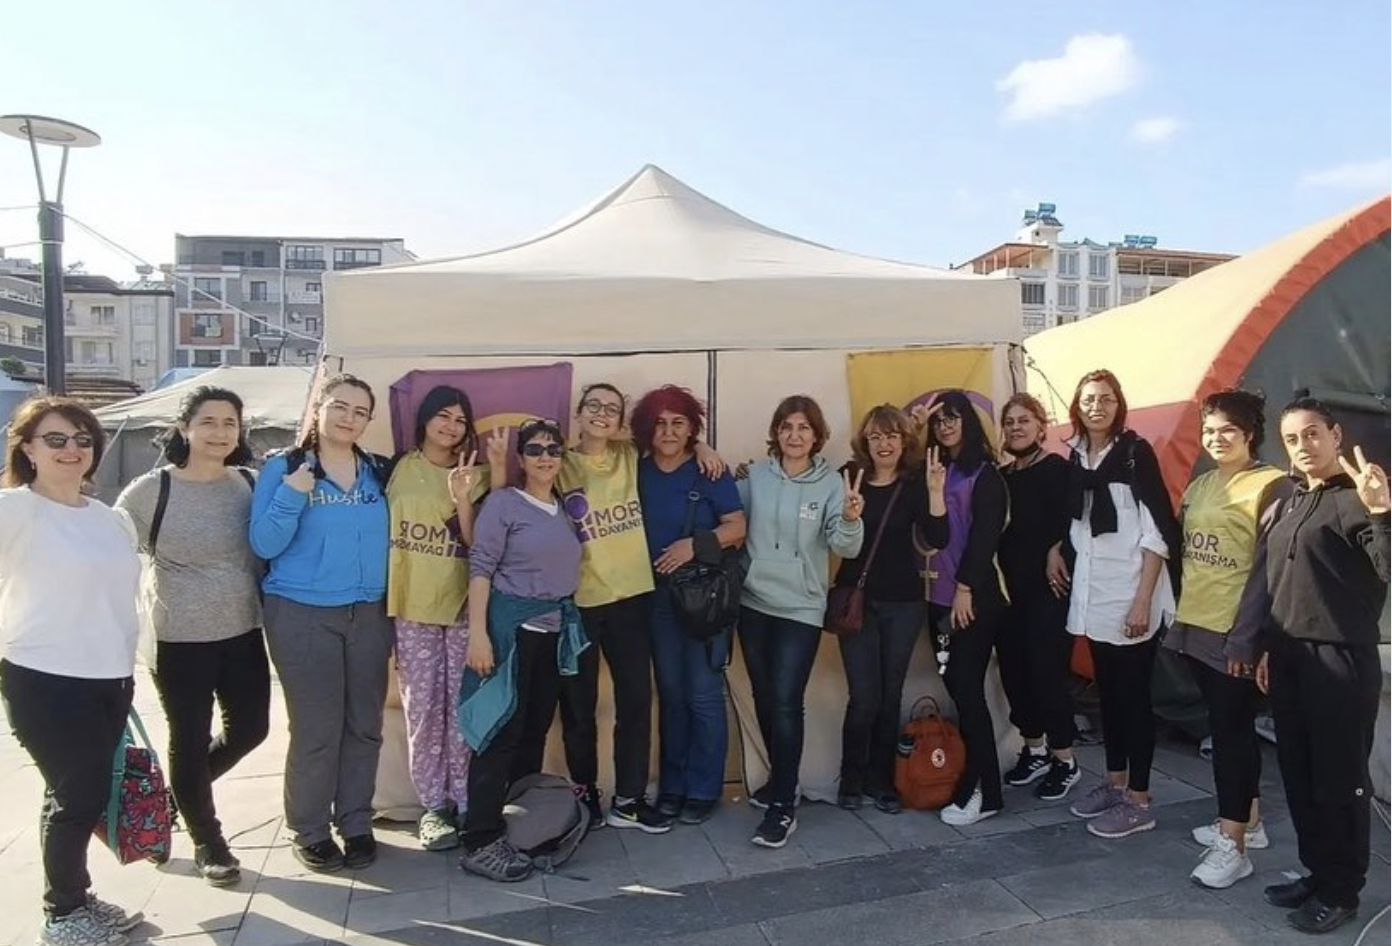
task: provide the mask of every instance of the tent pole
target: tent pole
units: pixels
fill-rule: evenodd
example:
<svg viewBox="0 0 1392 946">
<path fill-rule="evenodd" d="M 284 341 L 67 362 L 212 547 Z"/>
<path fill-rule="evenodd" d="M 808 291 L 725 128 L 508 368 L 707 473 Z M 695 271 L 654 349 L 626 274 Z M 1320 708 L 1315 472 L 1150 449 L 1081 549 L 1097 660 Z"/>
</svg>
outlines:
<svg viewBox="0 0 1392 946">
<path fill-rule="evenodd" d="M 716 401 L 717 381 L 717 353 L 713 350 L 707 350 L 707 390 L 706 394 L 707 406 L 707 442 L 713 449 L 717 449 L 717 405 Z"/>
</svg>

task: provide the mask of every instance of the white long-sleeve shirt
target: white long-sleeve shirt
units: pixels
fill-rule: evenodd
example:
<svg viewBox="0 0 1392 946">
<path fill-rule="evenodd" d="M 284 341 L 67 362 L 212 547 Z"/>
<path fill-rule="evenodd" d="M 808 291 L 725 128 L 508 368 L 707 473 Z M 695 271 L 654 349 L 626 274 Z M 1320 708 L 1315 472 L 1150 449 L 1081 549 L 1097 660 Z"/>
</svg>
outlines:
<svg viewBox="0 0 1392 946">
<path fill-rule="evenodd" d="M 1162 567 L 1151 600 L 1148 632 L 1142 637 L 1128 638 L 1125 633 L 1125 620 L 1140 584 L 1144 550 L 1168 559 L 1168 546 L 1145 505 L 1137 502 L 1129 483 L 1112 483 L 1107 485 L 1117 512 L 1117 531 L 1093 536 L 1090 524 L 1092 496 L 1085 493 L 1083 516 L 1070 522 L 1070 539 L 1077 556 L 1073 568 L 1067 628 L 1070 633 L 1105 643 L 1123 645 L 1141 643 L 1153 636 L 1162 624 L 1172 621 L 1176 605 L 1168 570 Z M 1085 468 L 1095 469 L 1097 465 L 1089 465 L 1085 446 L 1076 451 Z M 1107 446 L 1097 457 L 1098 466 L 1115 445 Z"/>
</svg>

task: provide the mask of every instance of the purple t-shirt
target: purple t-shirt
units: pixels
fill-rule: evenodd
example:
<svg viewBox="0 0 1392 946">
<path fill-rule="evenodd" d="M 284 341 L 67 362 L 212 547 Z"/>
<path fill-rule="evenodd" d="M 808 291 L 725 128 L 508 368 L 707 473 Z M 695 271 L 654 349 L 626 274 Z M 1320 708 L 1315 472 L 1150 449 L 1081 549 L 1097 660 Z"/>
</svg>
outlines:
<svg viewBox="0 0 1392 946">
<path fill-rule="evenodd" d="M 553 513 L 541 508 L 536 501 L 513 487 L 490 493 L 478 514 L 474 528 L 474 541 L 469 553 L 470 576 L 489 578 L 493 589 L 506 594 L 529 598 L 556 599 L 573 596 L 578 585 L 581 547 L 569 517 L 557 505 Z"/>
</svg>

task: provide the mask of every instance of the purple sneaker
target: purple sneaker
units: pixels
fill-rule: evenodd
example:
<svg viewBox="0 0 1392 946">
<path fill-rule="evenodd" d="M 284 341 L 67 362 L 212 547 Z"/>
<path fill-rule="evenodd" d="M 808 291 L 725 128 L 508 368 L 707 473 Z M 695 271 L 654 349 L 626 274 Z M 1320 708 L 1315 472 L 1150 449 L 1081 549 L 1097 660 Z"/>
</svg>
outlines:
<svg viewBox="0 0 1392 946">
<path fill-rule="evenodd" d="M 1095 836 L 1108 839 L 1119 839 L 1141 832 L 1153 829 L 1157 823 L 1150 806 L 1142 807 L 1127 797 L 1102 814 L 1090 821 L 1087 826 L 1088 831 Z"/>
<path fill-rule="evenodd" d="M 1088 819 L 1098 817 L 1123 800 L 1124 796 L 1123 790 L 1115 786 L 1108 781 L 1104 781 L 1093 788 L 1070 807 L 1070 812 L 1079 818 Z"/>
</svg>

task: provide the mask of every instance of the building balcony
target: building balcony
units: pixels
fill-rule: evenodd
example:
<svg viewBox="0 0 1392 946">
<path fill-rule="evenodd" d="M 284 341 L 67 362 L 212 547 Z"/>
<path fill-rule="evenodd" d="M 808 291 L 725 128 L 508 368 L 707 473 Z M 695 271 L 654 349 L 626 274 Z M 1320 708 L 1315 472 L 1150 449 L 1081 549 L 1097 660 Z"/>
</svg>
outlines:
<svg viewBox="0 0 1392 946">
<path fill-rule="evenodd" d="M 361 261 L 343 261 L 339 260 L 334 262 L 333 268 L 337 271 L 349 270 L 361 268 L 377 267 L 381 265 L 380 260 L 379 262 Z"/>
<path fill-rule="evenodd" d="M 323 271 L 328 268 L 325 260 L 304 260 L 288 259 L 285 263 L 285 270 L 298 270 Z"/>
<path fill-rule="evenodd" d="M 322 292 L 318 292 L 305 290 L 287 290 L 286 295 L 287 303 L 299 305 L 322 305 L 323 301 L 323 297 Z"/>
<path fill-rule="evenodd" d="M 71 338 L 95 338 L 108 339 L 117 337 L 119 333 L 119 327 L 113 324 L 75 323 L 66 323 L 64 331 L 65 336 Z"/>
<path fill-rule="evenodd" d="M 257 297 L 249 295 L 242 300 L 242 305 L 261 306 L 277 306 L 281 303 L 282 297 L 281 293 L 277 292 L 269 292 L 264 295 Z"/>
</svg>

